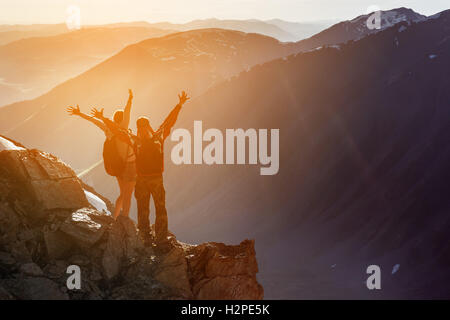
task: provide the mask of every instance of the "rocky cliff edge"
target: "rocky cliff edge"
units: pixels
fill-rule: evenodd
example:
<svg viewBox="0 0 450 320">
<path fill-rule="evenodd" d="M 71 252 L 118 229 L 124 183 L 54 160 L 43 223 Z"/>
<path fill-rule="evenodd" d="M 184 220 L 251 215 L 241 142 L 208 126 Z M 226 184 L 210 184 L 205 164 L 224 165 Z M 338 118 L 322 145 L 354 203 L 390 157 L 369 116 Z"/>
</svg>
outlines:
<svg viewBox="0 0 450 320">
<path fill-rule="evenodd" d="M 255 280 L 258 270 L 253 240 L 246 240 L 235 246 L 212 242 L 195 245 L 186 244 L 175 240 L 173 234 L 170 246 L 161 251 L 155 243 L 145 247 L 137 234 L 134 221 L 120 217 L 115 221 L 110 215 L 111 203 L 82 183 L 71 168 L 54 156 L 37 150 L 30 150 L 6 137 L 0 136 L 0 299 L 263 299 L 263 287 Z M 67 288 L 68 269 L 72 264 L 80 269 L 81 289 L 71 289 Z"/>
</svg>

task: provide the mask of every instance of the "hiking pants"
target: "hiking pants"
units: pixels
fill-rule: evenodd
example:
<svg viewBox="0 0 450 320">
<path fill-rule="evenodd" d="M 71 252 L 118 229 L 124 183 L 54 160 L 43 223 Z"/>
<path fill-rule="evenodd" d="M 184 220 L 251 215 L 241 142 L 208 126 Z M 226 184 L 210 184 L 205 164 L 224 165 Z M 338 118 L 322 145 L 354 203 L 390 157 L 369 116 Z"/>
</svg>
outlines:
<svg viewBox="0 0 450 320">
<path fill-rule="evenodd" d="M 165 190 L 163 184 L 163 180 L 162 176 L 152 176 L 148 177 L 144 176 L 138 176 L 135 188 L 135 197 L 137 201 L 138 213 L 138 227 L 140 232 L 150 232 L 150 204 L 151 196 L 153 196 L 156 212 L 155 229 L 156 240 L 162 240 L 166 239 L 168 231 L 168 222 L 167 213 L 165 205 Z"/>
</svg>

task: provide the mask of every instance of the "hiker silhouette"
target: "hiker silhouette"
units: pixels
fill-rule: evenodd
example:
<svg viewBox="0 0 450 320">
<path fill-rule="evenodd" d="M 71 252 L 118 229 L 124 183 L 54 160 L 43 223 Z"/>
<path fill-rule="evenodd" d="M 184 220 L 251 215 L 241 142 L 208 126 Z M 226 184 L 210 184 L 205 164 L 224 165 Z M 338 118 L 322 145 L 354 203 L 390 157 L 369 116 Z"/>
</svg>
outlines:
<svg viewBox="0 0 450 320">
<path fill-rule="evenodd" d="M 91 108 L 91 117 L 81 112 L 78 106 L 68 108 L 69 114 L 79 116 L 93 123 L 105 132 L 106 138 L 103 149 L 103 154 L 105 169 L 107 173 L 117 178 L 121 194 L 117 199 L 114 214 L 115 219 L 119 215 L 121 207 L 123 216 L 128 216 L 133 189 L 134 187 L 138 210 L 138 227 L 140 235 L 146 244 L 150 244 L 152 240 L 150 224 L 150 201 L 153 196 L 156 211 L 155 226 L 155 241 L 160 244 L 172 241 L 168 237 L 168 220 L 165 202 L 165 191 L 163 182 L 164 160 L 164 143 L 176 121 L 183 105 L 190 99 L 184 90 L 178 95 L 179 101 L 156 131 L 152 128 L 148 117 L 143 116 L 138 118 L 136 123 L 137 129 L 137 135 L 133 134 L 129 128 L 131 105 L 133 95 L 130 89 L 128 102 L 124 110 L 116 110 L 112 120 L 104 116 L 104 109 Z"/>
<path fill-rule="evenodd" d="M 136 158 L 131 137 L 128 136 L 128 130 L 133 96 L 133 92 L 129 88 L 129 95 L 127 103 L 124 109 L 118 109 L 114 112 L 113 119 L 114 126 L 110 126 L 106 125 L 105 121 L 101 121 L 97 117 L 100 113 L 95 107 L 91 111 L 91 116 L 81 112 L 78 105 L 75 107 L 70 106 L 66 109 L 70 115 L 78 116 L 91 122 L 103 131 L 106 137 L 103 149 L 103 157 L 105 169 L 108 174 L 114 176 L 118 182 L 120 193 L 115 202 L 115 209 L 112 217 L 117 218 L 119 214 L 128 217 L 131 204 L 132 196 L 136 182 Z M 102 108 L 101 115 L 103 118 L 103 110 Z"/>
</svg>

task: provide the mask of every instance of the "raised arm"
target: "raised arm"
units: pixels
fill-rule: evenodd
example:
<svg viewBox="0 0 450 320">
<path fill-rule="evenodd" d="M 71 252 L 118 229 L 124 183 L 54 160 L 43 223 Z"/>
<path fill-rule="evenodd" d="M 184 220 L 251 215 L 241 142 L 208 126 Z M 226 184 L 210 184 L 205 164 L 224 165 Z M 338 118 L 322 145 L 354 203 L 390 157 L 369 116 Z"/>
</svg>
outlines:
<svg viewBox="0 0 450 320">
<path fill-rule="evenodd" d="M 81 112 L 79 107 L 78 105 L 75 107 L 69 106 L 67 109 L 67 113 L 68 111 L 69 115 L 75 115 L 80 117 L 92 123 L 98 127 L 103 131 L 105 132 L 106 128 L 105 124 L 101 121 Z"/>
<path fill-rule="evenodd" d="M 181 108 L 184 104 L 184 103 L 190 99 L 185 92 L 186 91 L 182 91 L 181 96 L 180 94 L 178 95 L 179 99 L 179 103 L 175 106 L 156 132 L 158 134 L 162 134 L 163 141 L 164 140 L 170 135 L 170 133 L 171 129 L 174 125 L 177 119 L 178 115 L 181 110 Z"/>
<path fill-rule="evenodd" d="M 123 120 L 121 124 L 121 127 L 125 129 L 128 129 L 130 121 L 131 105 L 132 105 L 133 93 L 131 89 L 129 89 L 129 97 L 126 105 L 124 109 L 124 113 Z"/>
<path fill-rule="evenodd" d="M 120 139 L 127 143 L 131 143 L 130 138 L 137 140 L 137 137 L 123 128 L 119 125 L 103 115 L 103 113 L 104 109 L 99 110 L 95 108 L 92 108 L 91 113 L 95 118 L 100 119 L 109 131 Z"/>
</svg>

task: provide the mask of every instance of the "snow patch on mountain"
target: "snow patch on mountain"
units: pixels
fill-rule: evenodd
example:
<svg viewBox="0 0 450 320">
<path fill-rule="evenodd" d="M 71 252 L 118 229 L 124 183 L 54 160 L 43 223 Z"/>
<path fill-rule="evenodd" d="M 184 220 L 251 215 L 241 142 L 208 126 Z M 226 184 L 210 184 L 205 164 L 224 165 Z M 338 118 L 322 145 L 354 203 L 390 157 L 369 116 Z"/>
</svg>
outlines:
<svg viewBox="0 0 450 320">
<path fill-rule="evenodd" d="M 84 190 L 84 192 L 89 203 L 96 209 L 101 212 L 103 212 L 109 215 L 111 215 L 110 211 L 109 211 L 105 202 L 97 196 L 94 194 L 86 190 Z"/>
<path fill-rule="evenodd" d="M 26 150 L 23 148 L 18 146 L 11 141 L 6 139 L 2 137 L 0 137 L 0 151 L 9 150 Z"/>
</svg>

